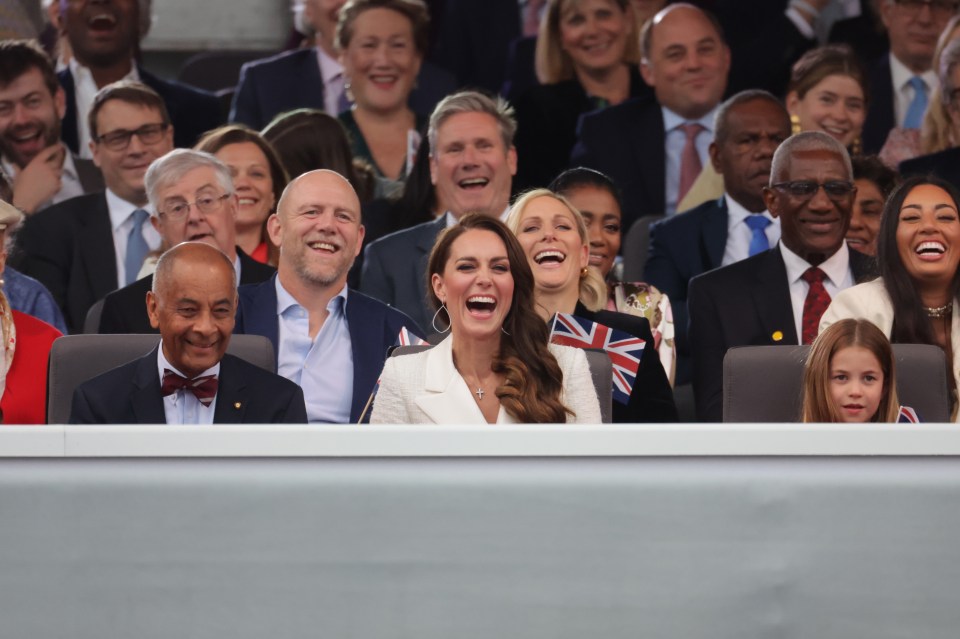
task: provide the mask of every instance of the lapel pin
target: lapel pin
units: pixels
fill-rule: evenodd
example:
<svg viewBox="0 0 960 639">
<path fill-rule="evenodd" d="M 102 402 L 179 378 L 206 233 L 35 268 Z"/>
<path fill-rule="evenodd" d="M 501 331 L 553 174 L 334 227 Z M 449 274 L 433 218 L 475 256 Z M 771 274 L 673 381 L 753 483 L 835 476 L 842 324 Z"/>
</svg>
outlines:
<svg viewBox="0 0 960 639">
<path fill-rule="evenodd" d="M 777 330 L 772 333 L 772 337 L 773 341 L 778 342 L 782 341 L 783 337 L 783 333 L 781 331 Z"/>
<path fill-rule="evenodd" d="M 234 404 L 234 408 L 236 409 L 240 409 L 241 407 L 241 402 L 235 402 Z"/>
</svg>

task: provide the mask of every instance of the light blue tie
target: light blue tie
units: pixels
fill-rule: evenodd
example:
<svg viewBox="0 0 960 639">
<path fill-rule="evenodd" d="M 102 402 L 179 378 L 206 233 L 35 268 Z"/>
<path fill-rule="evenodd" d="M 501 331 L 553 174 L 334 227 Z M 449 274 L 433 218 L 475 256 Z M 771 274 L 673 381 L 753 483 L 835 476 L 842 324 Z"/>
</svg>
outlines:
<svg viewBox="0 0 960 639">
<path fill-rule="evenodd" d="M 921 77 L 917 76 L 913 76 L 909 81 L 914 90 L 914 97 L 908 108 L 904 121 L 903 127 L 906 129 L 920 129 L 923 117 L 928 105 L 927 87 Z"/>
<path fill-rule="evenodd" d="M 132 213 L 133 221 L 133 227 L 128 236 L 125 260 L 124 263 L 125 268 L 126 284 L 128 285 L 137 280 L 137 276 L 141 268 L 146 256 L 149 251 L 149 247 L 142 233 L 144 222 L 148 219 L 149 215 L 144 209 L 137 209 Z"/>
<path fill-rule="evenodd" d="M 751 214 L 746 218 L 745 222 L 752 231 L 752 235 L 749 247 L 749 257 L 770 249 L 769 242 L 764 230 L 771 224 L 770 220 L 762 214 Z"/>
</svg>

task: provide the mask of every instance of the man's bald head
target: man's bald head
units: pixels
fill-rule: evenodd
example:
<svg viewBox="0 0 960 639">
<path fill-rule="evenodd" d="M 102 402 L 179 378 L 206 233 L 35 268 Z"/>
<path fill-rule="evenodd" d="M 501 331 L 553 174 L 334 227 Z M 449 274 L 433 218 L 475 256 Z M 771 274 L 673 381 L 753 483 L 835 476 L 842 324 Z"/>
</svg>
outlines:
<svg viewBox="0 0 960 639">
<path fill-rule="evenodd" d="M 207 244 L 199 242 L 184 242 L 168 250 L 159 258 L 153 278 L 152 289 L 155 293 L 159 293 L 162 287 L 176 285 L 176 279 L 175 268 L 188 270 L 200 268 L 210 269 L 214 272 L 224 268 L 223 276 L 229 276 L 230 281 L 235 282 L 236 277 L 234 265 L 223 252 Z"/>
<path fill-rule="evenodd" d="M 289 182 L 282 194 L 277 206 L 277 214 L 283 213 L 293 205 L 304 191 L 308 191 L 317 188 L 340 190 L 346 200 L 351 200 L 356 205 L 352 207 L 356 212 L 358 222 L 361 222 L 361 207 L 358 195 L 349 180 L 337 172 L 327 169 L 319 169 L 304 173 Z"/>
</svg>

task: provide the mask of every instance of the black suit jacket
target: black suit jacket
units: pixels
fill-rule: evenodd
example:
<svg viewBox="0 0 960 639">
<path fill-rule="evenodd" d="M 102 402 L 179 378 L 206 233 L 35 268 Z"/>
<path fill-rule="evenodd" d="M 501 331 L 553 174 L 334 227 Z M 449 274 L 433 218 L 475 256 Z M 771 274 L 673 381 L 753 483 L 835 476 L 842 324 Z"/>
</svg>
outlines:
<svg viewBox="0 0 960 639">
<path fill-rule="evenodd" d="M 659 357 L 654 347 L 654 340 L 647 318 L 605 310 L 591 312 L 578 302 L 573 314 L 643 339 L 646 343 L 628 405 L 613 401 L 612 423 L 671 423 L 679 421 L 672 390 Z"/>
<path fill-rule="evenodd" d="M 902 162 L 899 167 L 900 173 L 904 178 L 917 175 L 925 176 L 931 175 L 944 179 L 960 190 L 960 146 L 931 154 L 925 155 Z"/>
<path fill-rule="evenodd" d="M 595 106 L 578 81 L 574 79 L 553 84 L 533 86 L 512 100 L 518 125 L 515 139 L 518 161 L 518 170 L 513 182 L 514 191 L 520 192 L 533 187 L 545 187 L 562 171 L 568 167 L 571 152 L 577 139 L 577 124 L 582 115 L 595 110 Z M 630 98 L 653 97 L 652 89 L 644 83 L 635 66 L 630 69 Z"/>
<path fill-rule="evenodd" d="M 202 134 L 222 124 L 220 103 L 215 95 L 186 85 L 161 79 L 138 66 L 138 72 L 143 83 L 150 87 L 163 99 L 174 128 L 174 143 L 176 147 L 191 148 Z M 79 150 L 74 80 L 69 70 L 65 70 L 57 74 L 66 94 L 66 112 L 63 119 L 61 138 L 76 154 Z"/>
<path fill-rule="evenodd" d="M 54 205 L 29 217 L 17 237 L 17 250 L 12 259 L 12 266 L 38 280 L 50 291 L 61 310 L 70 332 L 81 331 L 88 310 L 95 302 L 117 288 L 116 255 L 105 192 L 76 197 Z"/>
<path fill-rule="evenodd" d="M 157 347 L 145 356 L 91 379 L 78 386 L 74 393 L 69 422 L 75 424 L 162 424 L 166 422 L 157 363 Z M 221 361 L 221 365 L 214 417 L 214 423 L 306 423 L 306 412 L 302 390 L 296 384 L 227 353 Z"/>
<path fill-rule="evenodd" d="M 870 101 L 862 133 L 862 145 L 864 154 L 877 154 L 883 146 L 890 132 L 896 125 L 896 121 L 894 109 L 894 90 L 889 57 L 890 53 L 886 52 L 872 64 L 869 73 Z"/>
<path fill-rule="evenodd" d="M 434 312 L 427 304 L 426 283 L 427 261 L 436 239 L 446 225 L 446 217 L 442 216 L 437 219 L 385 236 L 365 248 L 360 291 L 400 310 L 429 332 Z"/>
<path fill-rule="evenodd" d="M 676 215 L 654 224 L 650 230 L 650 246 L 644 272 L 644 279 L 669 296 L 674 318 L 677 353 L 678 358 L 676 384 L 685 384 L 691 381 L 690 358 L 690 349 L 687 332 L 688 316 L 687 304 L 689 283 L 692 278 L 720 266 L 722 261 L 726 245 L 728 229 L 728 211 L 724 196 L 719 199 L 706 202 L 682 214 Z"/>
<path fill-rule="evenodd" d="M 230 112 L 230 121 L 244 123 L 260 131 L 278 114 L 299 108 L 311 108 L 324 110 L 324 88 L 315 47 L 286 52 L 267 58 L 247 63 L 241 68 L 239 81 Z M 410 107 L 417 113 L 428 115 L 442 98 L 456 90 L 457 82 L 452 74 L 425 61 L 417 78 L 417 88 L 412 91 L 409 100 Z"/>
<path fill-rule="evenodd" d="M 152 273 L 125 287 L 108 294 L 105 299 L 98 330 L 100 334 L 159 333 L 150 324 L 145 301 L 147 292 L 151 290 L 153 279 Z M 240 284 L 255 284 L 268 280 L 277 269 L 252 259 L 236 247 L 240 265 Z"/>
<path fill-rule="evenodd" d="M 601 111 L 585 114 L 581 120 L 579 130 L 579 140 L 572 151 L 571 166 L 586 166 L 603 172 L 615 181 L 623 193 L 622 227 L 628 229 L 634 221 L 645 215 L 659 215 L 665 212 L 665 132 L 661 107 L 654 99 L 634 99 Z"/>
<path fill-rule="evenodd" d="M 689 334 L 693 368 L 693 385 L 698 421 L 722 422 L 723 358 L 729 348 L 736 346 L 759 345 L 797 345 L 799 341 L 796 331 L 785 265 L 778 246 L 754 256 L 696 277 L 690 282 L 689 295 L 690 324 Z M 850 269 L 856 282 L 861 282 L 876 276 L 876 265 L 874 259 L 850 249 Z"/>
</svg>

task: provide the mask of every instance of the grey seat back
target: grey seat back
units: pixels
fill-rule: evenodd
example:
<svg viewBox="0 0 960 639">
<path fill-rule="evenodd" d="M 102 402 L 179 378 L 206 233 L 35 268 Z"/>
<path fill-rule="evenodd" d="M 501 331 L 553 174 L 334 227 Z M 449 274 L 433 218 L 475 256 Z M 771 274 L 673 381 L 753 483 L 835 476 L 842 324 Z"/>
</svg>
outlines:
<svg viewBox="0 0 960 639">
<path fill-rule="evenodd" d="M 799 422 L 801 408 L 803 371 L 810 346 L 759 346 L 737 347 L 729 349 L 724 359 L 723 410 L 723 422 Z M 944 353 L 939 347 L 917 344 L 893 344 L 893 350 L 896 364 L 897 390 L 901 404 L 914 408 L 924 422 L 945 422 L 950 420 L 951 406 Z"/>
<path fill-rule="evenodd" d="M 602 423 L 611 423 L 612 419 L 612 367 L 610 359 L 604 351 L 597 349 L 583 349 L 586 355 L 593 383 L 599 400 Z M 398 347 L 392 351 L 391 356 L 415 353 L 431 348 L 433 345 L 411 345 Z"/>
<path fill-rule="evenodd" d="M 628 282 L 644 281 L 644 270 L 649 248 L 650 226 L 654 223 L 665 218 L 665 215 L 647 215 L 639 218 L 630 227 L 623 239 L 621 250 L 623 257 L 623 273 L 622 280 Z"/>
<path fill-rule="evenodd" d="M 49 357 L 47 395 L 47 424 L 63 424 L 68 422 L 74 389 L 81 383 L 144 355 L 156 347 L 160 340 L 159 334 L 84 334 L 65 336 L 57 339 L 52 346 Z M 229 353 L 271 372 L 276 372 L 276 361 L 272 344 L 268 338 L 257 335 L 232 335 L 228 349 Z"/>
</svg>

